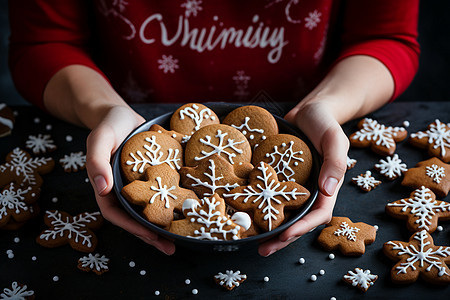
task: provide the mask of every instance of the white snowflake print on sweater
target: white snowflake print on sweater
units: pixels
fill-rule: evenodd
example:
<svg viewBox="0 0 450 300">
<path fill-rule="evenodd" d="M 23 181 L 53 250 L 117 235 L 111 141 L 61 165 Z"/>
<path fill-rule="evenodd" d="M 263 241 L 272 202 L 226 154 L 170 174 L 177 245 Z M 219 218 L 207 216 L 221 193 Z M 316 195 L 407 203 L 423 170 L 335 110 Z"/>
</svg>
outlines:
<svg viewBox="0 0 450 300">
<path fill-rule="evenodd" d="M 83 169 L 85 168 L 86 160 L 86 155 L 84 155 L 82 151 L 74 153 L 70 153 L 70 155 L 66 155 L 58 161 L 60 162 L 66 172 L 75 172 L 79 170 L 79 169 Z"/>
<path fill-rule="evenodd" d="M 236 88 L 234 92 L 234 95 L 240 99 L 245 99 L 249 96 L 250 92 L 248 90 L 248 84 L 251 79 L 251 76 L 247 75 L 244 70 L 239 70 L 232 78 L 235 84 Z"/>
<path fill-rule="evenodd" d="M 356 241 L 356 233 L 360 231 L 360 228 L 356 227 L 352 227 L 347 224 L 347 222 L 342 222 L 339 229 L 334 232 L 334 235 L 339 236 L 343 236 L 347 237 L 348 240 L 352 241 Z"/>
<path fill-rule="evenodd" d="M 375 168 L 377 168 L 380 172 L 383 175 L 390 179 L 395 179 L 402 175 L 402 173 L 407 171 L 407 165 L 399 158 L 397 154 L 395 154 L 391 157 L 386 157 L 386 159 L 380 159 L 379 163 L 375 164 Z"/>
<path fill-rule="evenodd" d="M 192 15 L 192 16 L 196 17 L 199 11 L 201 11 L 203 10 L 202 6 L 201 8 L 202 0 L 186 0 L 185 2 L 180 5 L 183 8 L 185 8 L 185 17 L 188 18 Z"/>
<path fill-rule="evenodd" d="M 320 22 L 321 22 L 321 18 L 322 14 L 316 10 L 313 10 L 315 11 L 309 13 L 308 15 L 309 16 L 305 18 L 305 28 L 311 30 L 317 27 Z"/>
<path fill-rule="evenodd" d="M 0 299 L 5 300 L 24 300 L 28 298 L 26 297 L 34 296 L 34 291 L 32 290 L 27 290 L 27 286 L 25 285 L 20 285 L 15 280 L 12 284 L 11 289 L 9 288 L 4 288 L 3 291 L 0 295 Z"/>
<path fill-rule="evenodd" d="M 36 136 L 31 135 L 27 138 L 29 139 L 26 141 L 26 146 L 27 148 L 32 150 L 34 154 L 43 154 L 47 152 L 48 151 L 52 151 L 56 149 L 56 147 L 53 140 L 52 140 L 50 135 L 45 135 L 39 134 Z"/>
<path fill-rule="evenodd" d="M 366 292 L 368 288 L 373 285 L 378 278 L 378 276 L 374 274 L 373 273 L 372 275 L 370 270 L 364 270 L 359 268 L 355 268 L 354 271 L 351 270 L 343 277 L 345 281 L 349 283 L 353 286 L 358 288 Z"/>
<path fill-rule="evenodd" d="M 426 175 L 432 178 L 433 181 L 439 184 L 440 183 L 442 178 L 446 176 L 444 167 L 440 167 L 435 164 L 430 165 L 432 166 L 426 166 Z"/>
<path fill-rule="evenodd" d="M 157 60 L 158 64 L 159 64 L 158 69 L 162 70 L 165 74 L 169 73 L 175 73 L 176 69 L 179 69 L 178 60 L 179 59 L 175 59 L 172 55 L 165 56 L 167 55 L 162 55 L 162 58 Z"/>
<path fill-rule="evenodd" d="M 217 283 L 222 286 L 229 290 L 231 290 L 240 285 L 241 283 L 247 279 L 247 275 L 243 274 L 238 270 L 239 271 L 226 270 L 226 272 L 224 273 L 220 272 L 216 275 L 214 277 Z"/>
</svg>

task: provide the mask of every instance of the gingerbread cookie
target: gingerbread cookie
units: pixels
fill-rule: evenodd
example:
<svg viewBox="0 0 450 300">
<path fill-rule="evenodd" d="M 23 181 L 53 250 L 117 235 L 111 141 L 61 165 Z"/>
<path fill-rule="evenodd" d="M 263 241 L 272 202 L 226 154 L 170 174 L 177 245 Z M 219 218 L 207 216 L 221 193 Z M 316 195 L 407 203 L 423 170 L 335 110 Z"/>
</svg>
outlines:
<svg viewBox="0 0 450 300">
<path fill-rule="evenodd" d="M 353 159 L 348 156 L 347 157 L 346 163 L 347 165 L 347 170 L 350 170 L 351 169 L 356 165 L 357 161 L 356 159 Z"/>
<path fill-rule="evenodd" d="M 29 205 L 27 205 L 27 209 L 25 213 L 27 216 L 25 221 L 17 221 L 13 218 L 9 218 L 9 221 L 5 224 L 1 226 L 0 225 L 0 230 L 11 231 L 16 231 L 23 227 L 25 225 L 32 219 L 38 216 L 40 212 L 39 204 L 36 202 Z M 21 219 L 24 217 L 22 216 L 19 218 Z"/>
<path fill-rule="evenodd" d="M 386 205 L 386 213 L 395 218 L 407 220 L 407 229 L 413 232 L 422 230 L 426 230 L 431 233 L 435 231 L 439 220 L 450 220 L 450 203 L 437 200 L 435 194 L 429 189 L 422 186 L 422 187 L 412 192 L 409 198 L 401 199 Z"/>
<path fill-rule="evenodd" d="M 278 125 L 273 115 L 262 107 L 254 106 L 244 106 L 233 110 L 228 114 L 222 122 L 224 124 L 229 125 L 241 131 L 248 140 L 252 148 L 254 147 L 271 135 L 278 134 Z"/>
<path fill-rule="evenodd" d="M 191 135 L 202 127 L 213 124 L 218 124 L 220 123 L 219 119 L 215 113 L 210 109 L 202 104 L 196 103 L 189 103 L 182 106 L 175 111 L 172 116 L 170 122 L 170 129 L 179 133 L 190 136 Z"/>
<path fill-rule="evenodd" d="M 222 124 L 216 124 L 214 125 L 209 125 L 201 128 L 192 135 L 186 146 L 185 153 L 185 164 L 192 167 L 197 165 L 202 159 L 207 159 L 214 154 L 218 154 L 226 159 L 230 164 L 249 163 L 252 155 L 250 145 L 244 135 L 238 130 L 230 126 Z"/>
<path fill-rule="evenodd" d="M 353 269 L 355 270 L 349 270 L 346 275 L 343 276 L 343 281 L 355 287 L 364 292 L 366 292 L 375 282 L 378 278 L 378 275 L 373 274 L 372 275 L 370 270 L 365 270 L 358 268 Z"/>
<path fill-rule="evenodd" d="M 234 188 L 247 183 L 247 179 L 238 177 L 235 173 L 234 166 L 231 164 L 224 158 L 217 154 L 213 154 L 207 159 L 202 160 L 196 167 L 183 167 L 180 169 L 181 181 L 183 186 L 192 190 L 201 198 L 211 196 L 217 193 L 221 198 L 224 192 L 229 192 Z"/>
<path fill-rule="evenodd" d="M 383 251 L 387 257 L 398 263 L 391 269 L 391 278 L 394 283 L 401 284 L 406 284 L 414 282 L 420 277 L 429 283 L 442 285 L 450 283 L 450 270 L 447 265 L 450 261 L 450 247 L 444 246 L 435 246 L 433 239 L 430 234 L 425 230 L 413 234 L 408 242 L 398 241 L 389 241 L 384 244 Z"/>
<path fill-rule="evenodd" d="M 441 122 L 441 121 L 437 119 L 429 125 L 427 131 L 421 131 L 411 134 L 409 141 L 413 145 L 424 149 L 428 149 L 428 152 L 431 156 L 440 158 L 443 162 L 450 163 L 450 126 L 447 124 Z"/>
<path fill-rule="evenodd" d="M 198 199 L 193 191 L 179 187 L 180 174 L 166 164 L 148 167 L 145 172 L 145 181 L 136 180 L 123 187 L 121 193 L 129 202 L 143 207 L 143 214 L 146 219 L 153 223 L 164 227 L 169 225 L 174 217 L 174 212 L 181 212 L 183 203 L 187 198 Z"/>
<path fill-rule="evenodd" d="M 366 173 L 365 174 L 361 174 L 356 177 L 352 177 L 352 182 L 358 186 L 361 190 L 368 192 L 377 187 L 382 182 L 375 179 L 370 171 L 366 171 Z"/>
<path fill-rule="evenodd" d="M 2 137 L 6 136 L 10 134 L 13 128 L 15 121 L 15 119 L 13 111 L 4 103 L 0 103 L 0 137 Z"/>
<path fill-rule="evenodd" d="M 144 131 L 133 136 L 127 141 L 122 149 L 121 156 L 121 166 L 123 175 L 128 182 L 131 182 L 138 179 L 141 180 L 144 178 L 144 172 L 146 168 L 162 164 L 166 164 L 176 171 L 183 165 L 183 151 L 181 145 L 171 137 L 165 134 L 153 131 Z"/>
<path fill-rule="evenodd" d="M 255 166 L 262 162 L 269 164 L 276 172 L 280 181 L 293 181 L 304 185 L 310 176 L 312 165 L 312 155 L 308 145 L 299 138 L 295 136 L 287 134 L 276 134 L 268 137 L 255 148 L 252 159 L 252 164 Z"/>
<path fill-rule="evenodd" d="M 86 155 L 81 151 L 79 152 L 75 152 L 71 153 L 68 155 L 64 155 L 64 157 L 59 160 L 59 162 L 64 169 L 65 172 L 77 172 L 77 171 L 85 169 L 86 163 Z"/>
<path fill-rule="evenodd" d="M 317 241 L 325 250 L 330 251 L 339 249 L 345 256 L 359 256 L 365 254 L 365 246 L 374 243 L 376 236 L 376 228 L 363 222 L 353 223 L 349 218 L 343 217 L 333 217 L 330 223 L 327 224 L 320 234 Z"/>
<path fill-rule="evenodd" d="M 260 162 L 250 174 L 249 179 L 249 185 L 235 188 L 228 193 L 223 193 L 227 203 L 239 211 L 247 211 L 252 212 L 254 219 L 254 223 L 261 229 L 265 231 L 270 231 L 281 225 L 285 221 L 284 209 L 290 210 L 299 208 L 309 199 L 310 193 L 308 190 L 299 184 L 291 181 L 285 182 L 280 182 L 274 169 L 264 162 Z"/>
<path fill-rule="evenodd" d="M 403 140 L 407 137 L 407 130 L 403 127 L 393 127 L 380 124 L 375 120 L 368 118 L 363 118 L 358 124 L 359 130 L 352 134 L 351 134 L 349 138 L 351 146 L 361 148 L 370 147 L 372 151 L 380 155 L 389 156 L 394 154 L 396 149 L 396 142 L 399 142 Z"/>
<path fill-rule="evenodd" d="M 440 159 L 434 157 L 434 158 L 419 162 L 415 167 L 410 169 L 405 173 L 402 185 L 407 186 L 414 188 L 420 188 L 422 185 L 430 189 L 440 197 L 445 197 L 450 190 L 450 165 L 442 162 Z"/>
<path fill-rule="evenodd" d="M 11 183 L 3 189 L 0 193 L 0 228 L 6 225 L 12 219 L 16 222 L 21 223 L 29 220 L 33 216 L 32 211 L 30 208 L 30 204 L 34 203 L 37 200 L 38 196 L 35 192 L 32 192 L 32 188 L 30 187 L 24 189 L 13 183 Z"/>
<path fill-rule="evenodd" d="M 31 135 L 29 136 L 27 141 L 26 142 L 26 148 L 30 149 L 33 153 L 37 155 L 44 154 L 48 152 L 52 152 L 56 150 L 57 148 L 52 139 L 50 135 L 46 134 L 45 135 L 41 134 L 36 135 L 38 136 Z"/>
<path fill-rule="evenodd" d="M 185 135 L 177 132 L 173 130 L 170 131 L 157 124 L 153 124 L 149 129 L 149 131 L 156 131 L 156 132 L 165 134 L 171 137 L 181 144 L 183 146 L 189 141 L 190 137 L 190 135 Z"/>
<path fill-rule="evenodd" d="M 402 162 L 402 160 L 397 156 L 399 155 L 395 154 L 391 157 L 389 156 L 384 159 L 380 159 L 378 164 L 375 164 L 375 169 L 379 171 L 383 176 L 390 180 L 393 180 L 399 177 L 405 172 L 408 170 L 406 164 Z"/>
<path fill-rule="evenodd" d="M 217 284 L 221 286 L 230 291 L 239 286 L 243 282 L 247 279 L 247 275 L 241 273 L 239 270 L 235 272 L 231 270 L 226 270 L 225 274 L 220 272 L 218 274 L 214 276 L 214 279 Z"/>
<path fill-rule="evenodd" d="M 94 251 L 97 245 L 97 238 L 93 231 L 101 226 L 103 218 L 99 212 L 89 213 L 87 212 L 79 214 L 73 217 L 66 212 L 55 210 L 47 211 L 43 222 L 50 228 L 41 232 L 41 233 L 36 239 L 37 243 L 44 247 L 53 248 L 68 244 L 75 250 L 82 252 L 90 252 Z"/>
<path fill-rule="evenodd" d="M 14 300 L 31 300 L 35 299 L 35 295 L 33 290 L 28 290 L 28 289 L 27 285 L 22 284 L 15 281 L 13 282 L 12 283 L 11 288 L 4 288 L 1 294 L 0 293 L 1 299 L 5 300 L 9 299 Z"/>
<path fill-rule="evenodd" d="M 108 262 L 109 264 L 109 259 L 105 257 L 105 255 L 100 256 L 100 254 L 96 253 L 97 254 L 93 255 L 89 252 L 88 256 L 81 257 L 78 261 L 78 266 L 77 264 L 78 269 L 87 272 L 91 271 L 97 274 L 98 275 L 100 275 L 108 271 L 109 271 Z"/>
<path fill-rule="evenodd" d="M 251 219 L 246 213 L 240 212 L 235 213 L 230 219 L 225 212 L 225 201 L 216 194 L 210 197 L 204 197 L 199 201 L 195 199 L 187 199 L 183 204 L 183 213 L 186 218 L 181 220 L 172 221 L 168 231 L 176 234 L 202 240 L 235 240 L 240 239 L 242 234 L 251 226 Z"/>
</svg>

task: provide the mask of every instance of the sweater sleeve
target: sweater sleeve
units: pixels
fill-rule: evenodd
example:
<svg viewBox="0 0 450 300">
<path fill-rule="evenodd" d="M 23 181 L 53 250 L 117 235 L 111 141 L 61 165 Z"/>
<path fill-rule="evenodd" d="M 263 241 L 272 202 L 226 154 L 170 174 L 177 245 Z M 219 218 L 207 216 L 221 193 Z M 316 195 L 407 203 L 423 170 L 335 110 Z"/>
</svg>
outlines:
<svg viewBox="0 0 450 300">
<path fill-rule="evenodd" d="M 417 29 L 418 25 L 419 4 L 419 0 L 382 0 L 372 1 L 348 0 L 346 4 L 343 20 L 342 51 L 339 56 L 337 62 L 351 55 L 367 55 L 375 58 L 382 62 L 389 70 L 393 78 L 395 86 L 393 95 L 391 101 L 404 92 L 412 80 L 417 71 L 420 49 L 417 39 L 418 35 Z"/>
<path fill-rule="evenodd" d="M 47 83 L 55 73 L 66 66 L 75 64 L 88 66 L 101 74 L 106 78 L 90 57 L 89 46 L 88 1 L 82 0 L 10 0 L 9 5 L 10 26 L 11 30 L 9 54 L 9 65 L 12 77 L 18 91 L 29 101 L 44 109 L 43 98 L 43 93 Z"/>
</svg>

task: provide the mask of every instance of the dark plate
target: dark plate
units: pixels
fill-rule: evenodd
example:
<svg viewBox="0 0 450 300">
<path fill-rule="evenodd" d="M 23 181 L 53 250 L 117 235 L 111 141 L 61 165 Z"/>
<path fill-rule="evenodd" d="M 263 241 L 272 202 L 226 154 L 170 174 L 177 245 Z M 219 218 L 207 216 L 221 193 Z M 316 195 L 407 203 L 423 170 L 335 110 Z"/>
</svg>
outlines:
<svg viewBox="0 0 450 300">
<path fill-rule="evenodd" d="M 282 232 L 309 212 L 318 195 L 318 179 L 321 162 L 319 155 L 311 143 L 302 132 L 290 124 L 280 117 L 275 116 L 278 124 L 280 133 L 285 133 L 297 136 L 307 143 L 312 152 L 313 160 L 312 171 L 309 182 L 304 186 L 310 191 L 311 196 L 302 208 L 298 209 L 293 217 L 283 224 L 275 229 L 269 232 L 243 239 L 234 241 L 216 241 L 200 240 L 177 235 L 167 231 L 147 221 L 140 213 L 142 208 L 131 204 L 121 195 L 121 191 L 124 185 L 121 174 L 120 167 L 120 157 L 123 146 L 128 139 L 134 135 L 141 132 L 146 131 L 154 124 L 158 124 L 168 129 L 170 120 L 173 111 L 146 122 L 134 130 L 124 141 L 118 149 L 114 156 L 112 165 L 114 180 L 114 190 L 119 200 L 126 210 L 139 222 L 151 230 L 168 239 L 174 241 L 176 245 L 199 251 L 235 251 L 241 249 L 255 247 L 259 244 Z M 205 103 L 211 109 L 220 117 L 225 116 L 240 105 L 224 103 Z"/>
</svg>

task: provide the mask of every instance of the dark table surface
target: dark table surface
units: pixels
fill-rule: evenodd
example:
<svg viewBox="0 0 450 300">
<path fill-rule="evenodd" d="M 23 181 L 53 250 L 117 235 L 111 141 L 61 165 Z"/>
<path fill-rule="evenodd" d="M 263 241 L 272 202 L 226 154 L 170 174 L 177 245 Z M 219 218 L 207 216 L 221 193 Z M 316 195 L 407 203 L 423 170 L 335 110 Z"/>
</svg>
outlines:
<svg viewBox="0 0 450 300">
<path fill-rule="evenodd" d="M 202 299 L 239 297 L 262 299 L 329 299 L 375 298 L 440 299 L 449 297 L 450 287 L 436 287 L 421 281 L 405 286 L 398 286 L 391 283 L 389 273 L 393 263 L 384 256 L 381 250 L 383 243 L 390 240 L 408 240 L 411 234 L 406 230 L 405 222 L 392 219 L 384 213 L 385 204 L 409 196 L 411 189 L 401 186 L 399 179 L 392 182 L 383 179 L 372 167 L 382 158 L 365 149 L 350 149 L 349 156 L 358 160 L 354 169 L 348 171 L 334 210 L 334 216 L 347 216 L 355 222 L 362 221 L 379 227 L 376 240 L 373 244 L 366 247 L 366 253 L 360 257 L 346 257 L 337 252 L 334 261 L 328 258 L 329 253 L 318 246 L 316 240 L 323 226 L 307 234 L 289 246 L 267 258 L 260 257 L 255 249 L 238 252 L 208 254 L 179 248 L 172 257 L 165 256 L 125 231 L 107 222 L 97 232 L 99 242 L 95 252 L 108 257 L 110 270 L 102 275 L 80 271 L 76 266 L 79 258 L 85 255 L 67 246 L 51 249 L 43 248 L 35 242 L 35 238 L 47 227 L 43 224 L 44 211 L 53 209 L 62 210 L 72 214 L 99 210 L 85 170 L 74 173 L 65 173 L 62 167 L 57 163 L 54 170 L 45 176 L 39 203 L 41 210 L 40 215 L 18 231 L 0 231 L 0 293 L 14 281 L 25 284 L 35 292 L 37 299 L 148 299 L 153 297 L 166 299 L 197 298 Z M 57 120 L 30 106 L 12 107 L 17 113 L 16 124 L 12 135 L 0 139 L 0 163 L 4 163 L 5 155 L 17 146 L 24 148 L 27 135 L 50 134 L 58 147 L 57 151 L 43 156 L 52 157 L 57 161 L 65 155 L 78 151 L 85 151 L 85 140 L 89 132 Z M 400 127 L 405 120 L 410 122 L 409 133 L 421 130 L 437 118 L 444 122 L 450 122 L 450 102 L 404 102 L 390 104 L 370 115 L 381 123 Z M 380 278 L 365 294 L 341 282 L 342 276 L 355 267 L 369 269 Z M 213 283 L 213 275 L 227 270 L 239 270 L 249 278 L 240 286 L 230 293 Z M 399 143 L 396 154 L 410 167 L 429 157 L 425 152 L 413 147 L 407 141 Z M 376 178 L 384 181 L 379 187 L 368 193 L 362 192 L 350 182 L 352 177 L 371 169 Z M 135 106 L 138 112 L 149 119 L 175 109 L 178 105 Z M 436 245 L 450 245 L 450 222 L 439 222 L 445 230 L 432 234 Z M 344 130 L 348 135 L 356 129 L 357 120 L 344 124 Z M 288 106 L 271 106 L 280 115 Z M 13 250 L 14 258 L 8 258 L 7 250 Z M 316 282 L 310 280 L 312 274 L 318 275 Z M 305 259 L 305 264 L 299 264 L 300 257 Z M 197 295 L 192 294 L 193 289 L 199 290 Z M 319 275 L 320 270 L 326 271 L 323 276 Z M 131 267 L 129 262 L 134 262 L 135 266 Z M 262 279 L 268 276 L 268 283 Z M 185 283 L 186 278 L 190 280 L 190 284 Z M 159 291 L 159 296 L 155 296 L 155 291 Z M 54 281 L 56 275 L 60 280 Z"/>
</svg>

